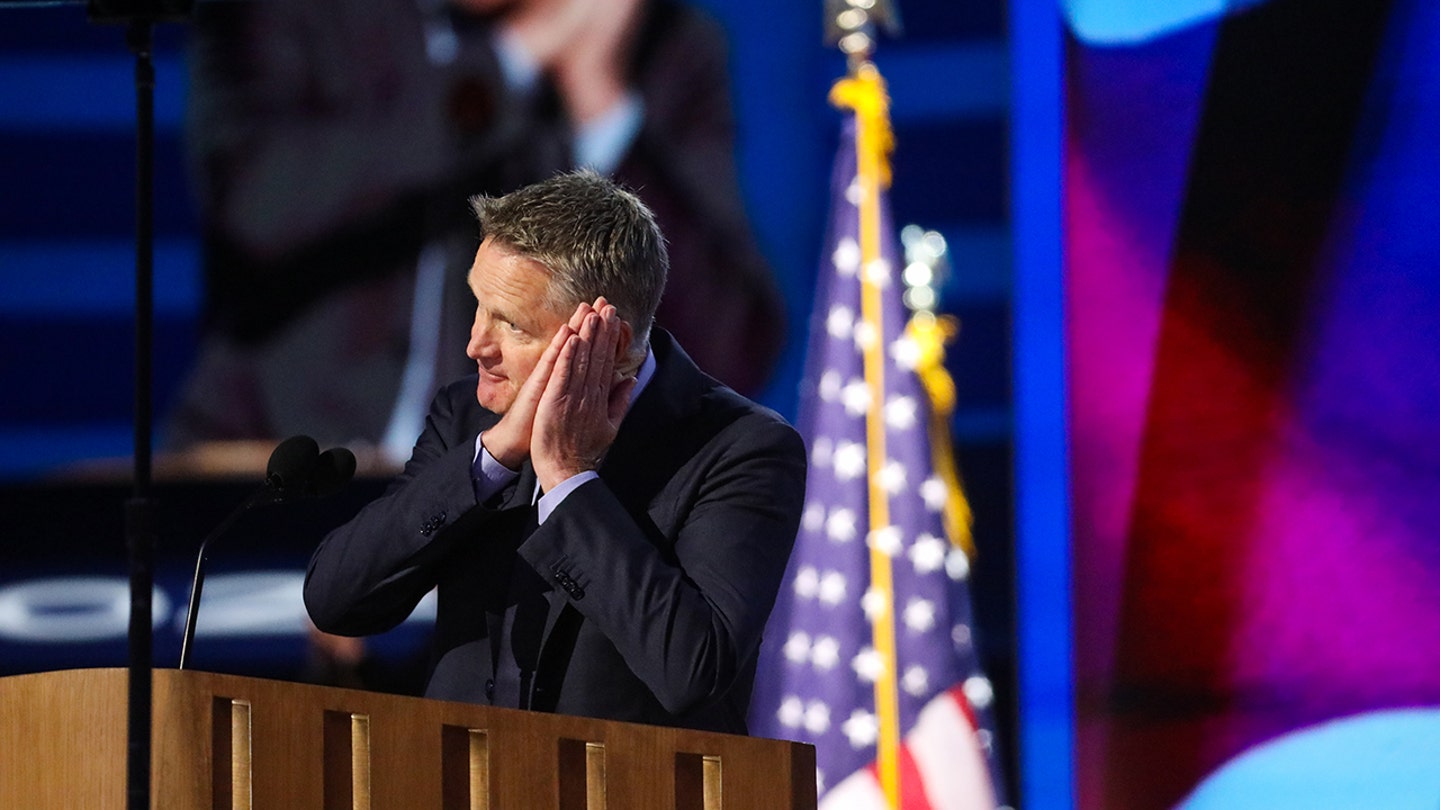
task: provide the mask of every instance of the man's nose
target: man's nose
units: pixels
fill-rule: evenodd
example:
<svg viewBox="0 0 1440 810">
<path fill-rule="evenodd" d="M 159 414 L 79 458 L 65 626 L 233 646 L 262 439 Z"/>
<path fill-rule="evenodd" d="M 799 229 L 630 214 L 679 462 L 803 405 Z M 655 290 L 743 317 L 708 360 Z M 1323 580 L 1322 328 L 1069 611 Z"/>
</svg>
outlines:
<svg viewBox="0 0 1440 810">
<path fill-rule="evenodd" d="M 495 343 L 492 338 L 491 331 L 477 319 L 472 325 L 470 339 L 467 345 L 467 355 L 470 359 L 478 361 L 483 357 L 493 354 Z"/>
</svg>

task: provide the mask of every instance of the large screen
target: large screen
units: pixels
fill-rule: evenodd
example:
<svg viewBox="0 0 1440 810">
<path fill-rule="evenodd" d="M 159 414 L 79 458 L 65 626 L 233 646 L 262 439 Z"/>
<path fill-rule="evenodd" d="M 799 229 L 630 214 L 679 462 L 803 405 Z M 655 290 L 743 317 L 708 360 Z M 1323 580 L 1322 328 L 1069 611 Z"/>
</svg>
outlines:
<svg viewBox="0 0 1440 810">
<path fill-rule="evenodd" d="M 1076 803 L 1081 808 L 1218 807 L 1432 807 L 1440 794 L 1440 488 L 1440 233 L 1433 224 L 1440 180 L 1440 6 L 1419 1 L 1273 0 L 1266 2 L 1149 4 L 1076 0 L 1065 4 L 1064 271 L 1068 373 Z"/>
</svg>

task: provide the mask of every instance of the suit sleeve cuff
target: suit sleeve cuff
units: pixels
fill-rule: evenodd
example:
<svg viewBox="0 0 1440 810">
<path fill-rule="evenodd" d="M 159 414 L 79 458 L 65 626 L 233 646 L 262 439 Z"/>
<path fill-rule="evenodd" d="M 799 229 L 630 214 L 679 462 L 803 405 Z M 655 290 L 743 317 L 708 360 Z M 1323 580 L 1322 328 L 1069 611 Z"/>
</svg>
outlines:
<svg viewBox="0 0 1440 810">
<path fill-rule="evenodd" d="M 482 443 L 482 436 L 477 436 L 475 443 L 475 453 L 472 465 L 472 475 L 477 503 L 483 503 L 517 479 L 520 473 L 507 468 L 492 456 Z"/>
<path fill-rule="evenodd" d="M 537 519 L 539 523 L 543 523 L 555 508 L 559 506 L 569 494 L 582 485 L 599 477 L 595 471 L 587 471 L 571 477 L 562 482 L 553 489 L 543 494 L 537 504 Z"/>
</svg>

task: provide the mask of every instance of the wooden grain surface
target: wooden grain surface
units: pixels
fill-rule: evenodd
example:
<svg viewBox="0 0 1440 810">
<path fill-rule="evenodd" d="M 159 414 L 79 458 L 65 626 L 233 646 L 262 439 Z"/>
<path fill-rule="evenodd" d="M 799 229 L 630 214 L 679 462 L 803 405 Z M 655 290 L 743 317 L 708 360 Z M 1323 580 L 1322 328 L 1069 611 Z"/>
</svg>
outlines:
<svg viewBox="0 0 1440 810">
<path fill-rule="evenodd" d="M 814 750 L 804 744 L 505 709 L 192 671 L 156 670 L 154 676 L 152 806 L 166 810 L 227 807 L 282 808 L 485 808 L 489 810 L 672 810 L 756 810 L 809 810 L 815 807 Z M 35 810 L 124 807 L 126 669 L 87 669 L 0 678 L 0 788 L 5 805 Z"/>
</svg>

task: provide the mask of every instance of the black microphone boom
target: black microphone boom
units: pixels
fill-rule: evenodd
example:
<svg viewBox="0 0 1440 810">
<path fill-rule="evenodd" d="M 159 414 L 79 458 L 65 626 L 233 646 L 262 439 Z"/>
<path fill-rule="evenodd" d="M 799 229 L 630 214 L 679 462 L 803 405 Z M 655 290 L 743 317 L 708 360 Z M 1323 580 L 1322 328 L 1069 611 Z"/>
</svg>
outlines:
<svg viewBox="0 0 1440 810">
<path fill-rule="evenodd" d="M 231 512 L 200 544 L 192 584 L 178 668 L 182 670 L 188 667 L 204 577 L 204 568 L 210 543 L 223 534 L 245 512 L 258 505 L 333 494 L 339 491 L 353 478 L 356 468 L 356 458 L 350 450 L 339 446 L 320 454 L 316 440 L 300 434 L 284 440 L 273 450 L 268 462 L 264 484 Z"/>
</svg>

